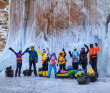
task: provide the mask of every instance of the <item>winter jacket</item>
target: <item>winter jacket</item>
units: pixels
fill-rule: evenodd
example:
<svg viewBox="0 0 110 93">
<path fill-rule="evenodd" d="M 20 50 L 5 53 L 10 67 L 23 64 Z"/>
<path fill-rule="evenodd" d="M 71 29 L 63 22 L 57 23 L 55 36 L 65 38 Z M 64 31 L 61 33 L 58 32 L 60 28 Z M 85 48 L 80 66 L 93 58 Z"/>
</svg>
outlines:
<svg viewBox="0 0 110 93">
<path fill-rule="evenodd" d="M 66 53 L 65 55 L 63 51 L 59 52 L 63 54 L 61 56 L 60 53 L 57 59 L 57 66 L 59 62 L 60 65 L 66 63 L 65 57 Z"/>
<path fill-rule="evenodd" d="M 96 49 L 94 46 L 91 48 L 90 47 L 89 54 L 89 62 L 91 62 L 91 60 L 96 59 L 97 59 L 97 52 L 101 51 L 100 47 L 98 45 Z"/>
<path fill-rule="evenodd" d="M 26 52 L 30 53 L 29 54 L 29 60 L 38 60 L 38 55 L 36 51 L 34 50 L 32 51 L 31 49 L 30 51 L 28 47 L 26 50 Z"/>
<path fill-rule="evenodd" d="M 78 59 L 79 55 L 80 56 L 78 52 L 76 51 L 78 50 L 75 51 L 71 54 L 75 57 L 74 58 Z"/>
<path fill-rule="evenodd" d="M 76 51 L 78 50 L 74 51 L 71 55 L 70 53 L 70 57 L 72 58 L 72 63 L 79 63 L 79 59 L 77 58 L 81 55 Z"/>
<path fill-rule="evenodd" d="M 45 61 L 47 64 L 50 60 L 49 56 L 47 56 L 45 60 Z"/>
<path fill-rule="evenodd" d="M 41 53 L 40 49 L 38 49 L 38 53 L 42 56 L 42 65 L 46 59 L 46 53 Z"/>
<path fill-rule="evenodd" d="M 87 63 L 87 55 L 89 51 L 89 48 L 87 46 L 87 51 L 85 52 L 81 52 L 80 55 L 80 63 Z"/>
<path fill-rule="evenodd" d="M 21 63 L 22 63 L 22 56 L 27 52 L 23 52 L 21 55 L 21 53 L 17 53 L 13 50 L 12 52 L 14 52 L 16 56 L 17 59 L 16 62 Z"/>
<path fill-rule="evenodd" d="M 49 64 L 55 65 L 57 63 L 55 62 L 57 59 L 56 55 L 50 54 L 49 50 L 47 50 L 47 53 L 50 58 L 50 60 Z M 56 52 L 51 52 L 54 53 Z"/>
</svg>

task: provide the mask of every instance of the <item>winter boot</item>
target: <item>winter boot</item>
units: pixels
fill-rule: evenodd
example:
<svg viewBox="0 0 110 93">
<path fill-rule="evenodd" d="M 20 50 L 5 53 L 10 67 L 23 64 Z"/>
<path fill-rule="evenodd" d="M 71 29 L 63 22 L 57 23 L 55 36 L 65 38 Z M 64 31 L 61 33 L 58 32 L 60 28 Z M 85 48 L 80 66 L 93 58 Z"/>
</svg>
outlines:
<svg viewBox="0 0 110 93">
<path fill-rule="evenodd" d="M 57 78 L 57 75 L 55 75 L 55 78 Z"/>
<path fill-rule="evenodd" d="M 50 76 L 47 76 L 47 78 L 50 78 Z"/>
</svg>

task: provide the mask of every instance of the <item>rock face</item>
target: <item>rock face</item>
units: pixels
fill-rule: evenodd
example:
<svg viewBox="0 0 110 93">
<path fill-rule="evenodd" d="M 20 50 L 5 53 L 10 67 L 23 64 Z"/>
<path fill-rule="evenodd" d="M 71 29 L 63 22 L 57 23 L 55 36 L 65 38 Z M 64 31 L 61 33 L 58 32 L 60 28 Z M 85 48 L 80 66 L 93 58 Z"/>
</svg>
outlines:
<svg viewBox="0 0 110 93">
<path fill-rule="evenodd" d="M 36 35 L 38 36 L 40 32 L 43 32 L 49 35 L 53 33 L 55 29 L 57 31 L 64 29 L 68 29 L 70 27 L 76 27 L 80 25 L 90 24 L 98 21 L 99 13 L 96 8 L 97 8 L 97 4 L 96 0 L 90 1 L 92 0 L 77 0 L 79 1 L 71 0 L 18 0 L 20 1 L 15 0 L 11 0 L 10 13 L 10 18 L 11 22 L 10 24 L 11 28 L 13 25 L 15 32 L 22 26 L 19 24 L 23 24 L 23 25 L 26 31 L 27 28 L 32 28 L 33 25 L 36 20 L 37 24 L 37 25 L 39 29 L 39 32 L 36 28 L 35 30 L 38 34 Z M 45 39 L 47 39 L 46 35 L 45 34 Z"/>
<path fill-rule="evenodd" d="M 7 0 L 0 0 L 0 52 L 2 52 L 6 44 L 6 35 L 8 28 L 8 21 L 9 7 L 9 1 Z"/>
</svg>

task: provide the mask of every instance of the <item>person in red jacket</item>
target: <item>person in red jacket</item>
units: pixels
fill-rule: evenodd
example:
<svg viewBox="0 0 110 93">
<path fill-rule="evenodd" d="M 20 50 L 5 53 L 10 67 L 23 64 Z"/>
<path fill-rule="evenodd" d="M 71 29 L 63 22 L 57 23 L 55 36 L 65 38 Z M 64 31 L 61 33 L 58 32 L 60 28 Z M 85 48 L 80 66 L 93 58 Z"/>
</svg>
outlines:
<svg viewBox="0 0 110 93">
<path fill-rule="evenodd" d="M 97 61 L 98 57 L 97 56 L 97 52 L 101 51 L 101 50 L 97 43 L 95 43 L 96 48 L 92 45 L 94 44 L 90 44 L 89 57 L 89 62 L 96 73 L 97 73 Z"/>
</svg>

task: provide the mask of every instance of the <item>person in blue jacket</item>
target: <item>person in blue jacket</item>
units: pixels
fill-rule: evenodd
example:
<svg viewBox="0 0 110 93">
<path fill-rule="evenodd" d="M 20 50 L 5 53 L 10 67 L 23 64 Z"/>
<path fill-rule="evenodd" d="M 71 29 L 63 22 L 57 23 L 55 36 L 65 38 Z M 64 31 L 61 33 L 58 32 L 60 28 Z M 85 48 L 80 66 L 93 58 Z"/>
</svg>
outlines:
<svg viewBox="0 0 110 93">
<path fill-rule="evenodd" d="M 77 69 L 78 69 L 79 59 L 80 54 L 77 52 L 77 48 L 74 48 L 74 50 L 72 54 L 69 50 L 70 57 L 72 58 L 72 65 L 74 70 Z"/>
<path fill-rule="evenodd" d="M 36 68 L 36 64 L 38 61 L 38 55 L 36 51 L 34 50 L 34 46 L 31 46 L 29 50 L 29 48 L 25 49 L 27 50 L 25 51 L 29 53 L 29 73 L 31 73 L 31 68 L 33 63 L 34 70 L 34 73 L 36 77 L 37 75 Z M 30 51 L 30 49 L 31 49 L 31 50 Z"/>
</svg>

